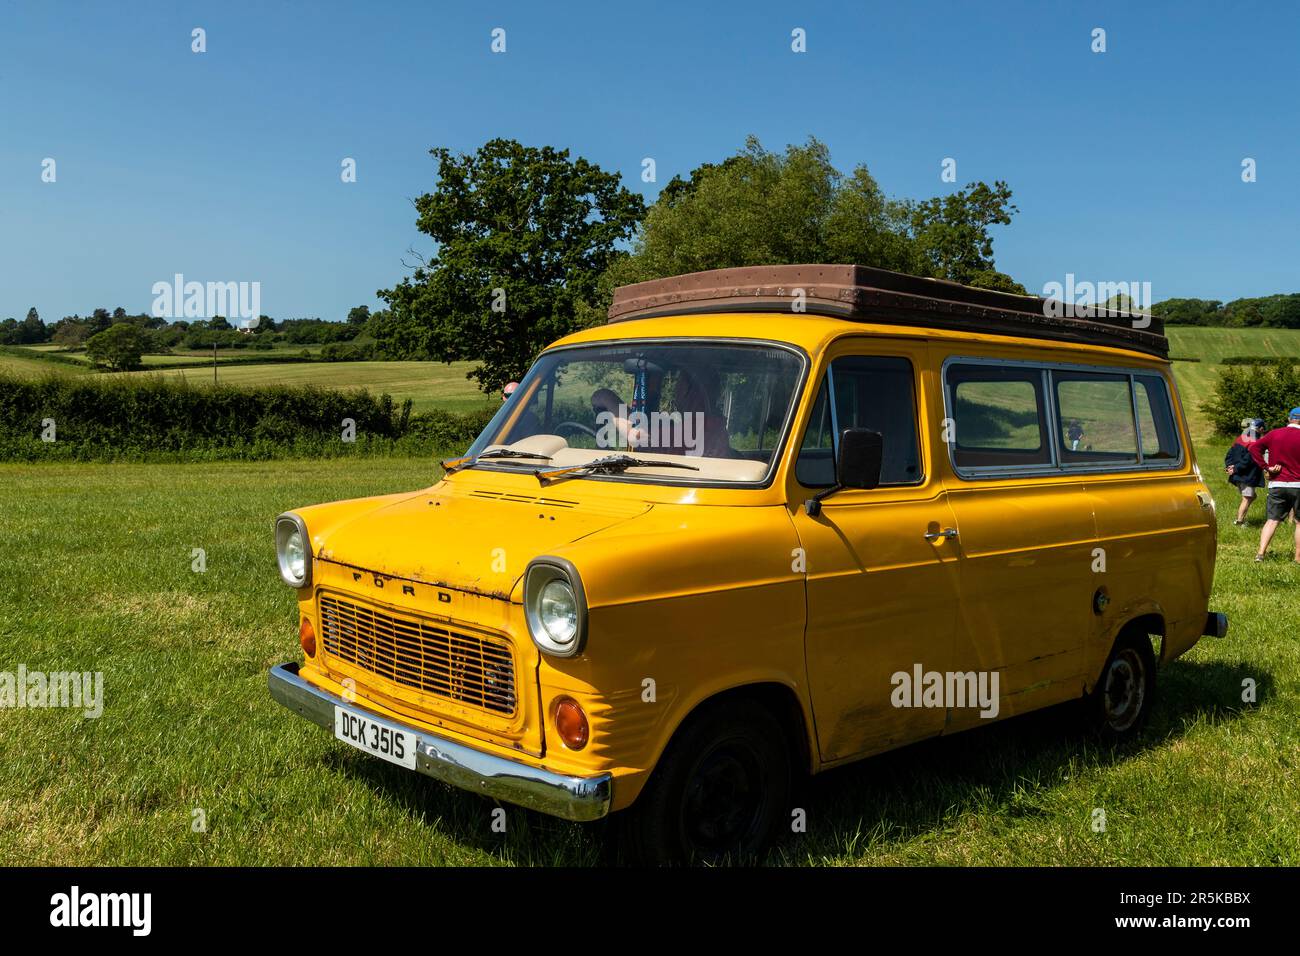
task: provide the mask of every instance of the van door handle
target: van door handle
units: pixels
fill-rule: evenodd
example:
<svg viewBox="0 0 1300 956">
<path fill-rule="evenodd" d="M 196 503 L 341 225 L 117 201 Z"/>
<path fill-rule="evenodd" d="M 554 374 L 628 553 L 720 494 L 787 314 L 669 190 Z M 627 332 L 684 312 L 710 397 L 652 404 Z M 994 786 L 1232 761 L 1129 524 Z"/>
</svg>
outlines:
<svg viewBox="0 0 1300 956">
<path fill-rule="evenodd" d="M 935 541 L 941 538 L 948 539 L 955 538 L 959 535 L 957 529 L 953 528 L 946 528 L 941 531 L 935 532 L 927 532 L 923 534 L 927 541 Z"/>
</svg>

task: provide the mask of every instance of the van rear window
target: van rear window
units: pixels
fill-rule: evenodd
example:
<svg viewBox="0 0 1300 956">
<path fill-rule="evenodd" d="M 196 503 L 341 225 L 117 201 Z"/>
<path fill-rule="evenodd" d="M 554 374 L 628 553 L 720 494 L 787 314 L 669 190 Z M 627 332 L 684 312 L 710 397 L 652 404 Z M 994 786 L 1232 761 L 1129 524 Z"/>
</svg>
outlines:
<svg viewBox="0 0 1300 956">
<path fill-rule="evenodd" d="M 1137 415 L 1142 455 L 1145 462 L 1172 461 L 1180 458 L 1181 450 L 1166 382 L 1158 375 L 1134 375 L 1137 404 Z"/>
<path fill-rule="evenodd" d="M 1167 383 L 1158 373 L 1058 365 L 1001 364 L 968 360 L 946 365 L 947 408 L 952 419 L 947 436 L 955 469 L 962 474 L 1039 473 L 1046 471 L 1103 470 L 1175 464 L 1181 459 L 1181 447 Z"/>
</svg>

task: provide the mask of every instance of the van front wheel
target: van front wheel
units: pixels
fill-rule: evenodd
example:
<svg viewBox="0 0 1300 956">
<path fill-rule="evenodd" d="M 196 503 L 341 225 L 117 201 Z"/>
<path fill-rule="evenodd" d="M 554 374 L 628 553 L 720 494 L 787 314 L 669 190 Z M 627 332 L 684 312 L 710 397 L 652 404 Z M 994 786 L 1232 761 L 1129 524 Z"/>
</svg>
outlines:
<svg viewBox="0 0 1300 956">
<path fill-rule="evenodd" d="M 764 849 L 777 823 L 788 811 L 791 777 L 791 759 L 783 728 L 767 709 L 751 700 L 723 703 L 691 718 L 669 745 L 645 789 L 620 822 L 623 848 L 630 862 L 657 865 L 688 863 L 714 864 L 752 860 Z"/>
<path fill-rule="evenodd" d="M 1156 663 L 1150 639 L 1144 634 L 1129 631 L 1118 638 L 1089 701 L 1090 722 L 1103 738 L 1117 743 L 1135 737 L 1142 729 L 1152 708 L 1155 694 Z"/>
</svg>

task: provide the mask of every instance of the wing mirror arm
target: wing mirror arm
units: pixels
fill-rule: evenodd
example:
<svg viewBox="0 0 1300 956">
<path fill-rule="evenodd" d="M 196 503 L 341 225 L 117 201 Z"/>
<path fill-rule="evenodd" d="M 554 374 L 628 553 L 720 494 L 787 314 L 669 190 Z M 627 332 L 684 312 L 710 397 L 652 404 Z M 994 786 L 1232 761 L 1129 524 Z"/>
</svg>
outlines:
<svg viewBox="0 0 1300 956">
<path fill-rule="evenodd" d="M 804 507 L 807 514 L 813 518 L 820 514 L 822 501 L 834 494 L 846 488 L 871 490 L 879 485 L 883 453 L 883 438 L 882 433 L 863 428 L 844 428 L 841 433 L 836 461 L 836 479 L 834 484 L 805 500 Z"/>
<path fill-rule="evenodd" d="M 821 511 L 821 502 L 842 489 L 843 485 L 837 484 L 821 491 L 804 501 L 804 509 L 807 515 L 813 517 L 817 517 Z"/>
</svg>

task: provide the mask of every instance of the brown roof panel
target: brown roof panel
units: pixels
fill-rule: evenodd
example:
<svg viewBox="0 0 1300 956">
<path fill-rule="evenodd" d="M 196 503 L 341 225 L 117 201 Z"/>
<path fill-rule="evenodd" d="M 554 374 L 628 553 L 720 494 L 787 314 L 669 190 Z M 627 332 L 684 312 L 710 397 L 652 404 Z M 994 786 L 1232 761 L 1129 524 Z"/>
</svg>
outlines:
<svg viewBox="0 0 1300 956">
<path fill-rule="evenodd" d="M 1055 303 L 1060 316 L 1049 315 L 1049 300 L 976 288 L 945 281 L 855 265 L 812 264 L 740 267 L 687 274 L 618 287 L 609 311 L 609 322 L 670 315 L 748 311 L 787 312 L 797 316 L 798 290 L 803 290 L 804 313 L 859 321 L 1028 337 L 1132 349 L 1167 359 L 1168 346 L 1161 319 L 1143 314 L 1116 313 L 1088 318 L 1066 317 L 1061 303 Z"/>
</svg>

